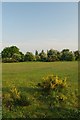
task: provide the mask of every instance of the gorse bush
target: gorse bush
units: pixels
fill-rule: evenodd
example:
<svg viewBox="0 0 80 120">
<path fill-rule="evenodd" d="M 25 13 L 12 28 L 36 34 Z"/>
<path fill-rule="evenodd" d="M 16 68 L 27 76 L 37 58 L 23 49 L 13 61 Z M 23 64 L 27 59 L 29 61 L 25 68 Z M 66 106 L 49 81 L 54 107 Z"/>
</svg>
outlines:
<svg viewBox="0 0 80 120">
<path fill-rule="evenodd" d="M 26 87 L 27 89 L 21 89 L 21 86 L 20 89 L 15 86 L 14 86 L 7 91 L 7 92 L 3 94 L 3 118 L 27 118 L 50 118 L 54 117 L 65 118 L 71 118 L 79 116 L 80 118 L 78 111 L 78 92 L 77 90 L 73 91 L 72 87 L 71 87 L 66 78 L 63 79 L 58 76 L 53 75 L 49 75 L 45 77 L 44 77 L 42 82 L 37 85 L 32 86 L 31 84 L 31 88 L 28 89 L 27 86 Z M 80 110 L 79 111 L 80 113 Z"/>
<path fill-rule="evenodd" d="M 40 87 L 45 91 L 49 93 L 53 91 L 51 90 L 57 91 L 55 92 L 60 92 L 68 87 L 68 84 L 66 82 L 66 78 L 63 80 L 57 76 L 51 75 L 48 76 L 43 78 L 43 82 L 42 83 L 38 83 L 39 88 Z"/>
<path fill-rule="evenodd" d="M 13 107 L 18 106 L 27 106 L 31 104 L 30 100 L 26 97 L 28 96 L 26 96 L 19 91 L 15 86 L 13 86 L 8 93 L 3 94 L 3 102 L 5 107 L 6 107 L 10 110 L 14 109 L 13 108 Z"/>
<path fill-rule="evenodd" d="M 72 107 L 74 104 L 76 107 L 77 103 L 77 98 L 75 92 L 72 92 L 71 88 L 69 84 L 69 82 L 68 84 L 66 80 L 67 78 L 62 79 L 59 77 L 54 75 L 50 75 L 48 76 L 43 78 L 43 82 L 42 83 L 38 83 L 38 88 L 39 86 L 42 90 L 43 96 L 48 96 L 44 98 L 48 101 L 49 101 L 50 105 L 50 106 L 59 107 Z"/>
<path fill-rule="evenodd" d="M 11 98 L 13 98 L 15 100 L 20 100 L 21 96 L 21 94 L 19 90 L 14 86 L 13 86 L 11 90 L 10 88 L 10 92 Z"/>
</svg>

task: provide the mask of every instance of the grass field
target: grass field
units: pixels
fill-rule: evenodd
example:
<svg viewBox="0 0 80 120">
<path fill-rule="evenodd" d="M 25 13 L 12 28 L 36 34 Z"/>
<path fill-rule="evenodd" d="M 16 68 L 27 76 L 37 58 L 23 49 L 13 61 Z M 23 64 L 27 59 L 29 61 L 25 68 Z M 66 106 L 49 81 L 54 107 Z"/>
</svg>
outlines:
<svg viewBox="0 0 80 120">
<path fill-rule="evenodd" d="M 3 111 L 3 116 L 6 117 L 13 117 L 11 118 L 20 117 L 31 116 L 31 117 L 36 118 L 36 115 L 38 118 L 40 114 L 41 117 L 45 117 L 45 114 L 49 115 L 46 117 L 61 117 L 61 112 L 56 113 L 56 110 L 54 111 L 49 110 L 48 106 L 46 102 L 39 101 L 35 96 L 34 94 L 37 94 L 35 86 L 40 82 L 42 81 L 42 77 L 52 74 L 54 74 L 60 76 L 62 78 L 67 77 L 67 81 L 71 84 L 73 91 L 76 89 L 78 89 L 78 62 L 25 62 L 23 63 L 3 63 L 2 66 L 2 78 L 3 90 L 3 94 L 7 93 L 13 86 L 14 85 L 20 89 L 22 93 L 26 95 L 30 100 L 33 103 L 29 106 L 23 106 L 25 107 L 20 106 L 16 106 L 13 110 L 14 111 L 8 111 L 7 108 L 4 108 Z M 62 112 L 63 114 L 63 111 Z"/>
</svg>

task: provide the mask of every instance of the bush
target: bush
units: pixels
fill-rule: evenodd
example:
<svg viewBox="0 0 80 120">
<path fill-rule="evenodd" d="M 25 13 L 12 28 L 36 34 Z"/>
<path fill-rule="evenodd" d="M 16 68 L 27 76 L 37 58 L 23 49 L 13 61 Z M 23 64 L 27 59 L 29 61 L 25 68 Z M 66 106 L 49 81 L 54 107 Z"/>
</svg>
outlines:
<svg viewBox="0 0 80 120">
<path fill-rule="evenodd" d="M 19 62 L 15 59 L 13 58 L 12 58 L 2 58 L 2 62 L 7 63 Z"/>
<path fill-rule="evenodd" d="M 30 100 L 28 99 L 26 95 L 22 94 L 14 85 L 7 94 L 6 92 L 3 96 L 3 103 L 5 104 L 3 104 L 6 108 L 7 106 L 7 109 L 11 110 L 14 108 L 12 107 L 19 106 L 27 106 L 31 104 Z"/>
<path fill-rule="evenodd" d="M 48 91 L 46 92 L 51 92 L 51 90 L 54 90 L 61 91 L 62 89 L 67 87 L 66 78 L 63 80 L 56 76 L 52 75 L 48 76 L 42 79 L 45 80 L 41 83 L 38 83 L 38 87 L 39 85 L 42 89 Z"/>
<path fill-rule="evenodd" d="M 50 75 L 48 76 L 44 78 L 43 77 L 43 81 L 42 83 L 38 83 L 38 87 L 40 87 L 42 89 L 43 97 L 46 96 L 48 97 L 45 97 L 46 101 L 48 101 L 48 102 L 50 106 L 50 108 L 59 107 L 63 107 L 61 108 L 67 107 L 65 108 L 70 107 L 77 106 L 77 102 L 78 104 L 77 98 L 75 92 L 72 91 L 71 87 L 67 82 L 65 77 L 65 79 L 61 79 L 60 77 L 52 75 Z"/>
</svg>

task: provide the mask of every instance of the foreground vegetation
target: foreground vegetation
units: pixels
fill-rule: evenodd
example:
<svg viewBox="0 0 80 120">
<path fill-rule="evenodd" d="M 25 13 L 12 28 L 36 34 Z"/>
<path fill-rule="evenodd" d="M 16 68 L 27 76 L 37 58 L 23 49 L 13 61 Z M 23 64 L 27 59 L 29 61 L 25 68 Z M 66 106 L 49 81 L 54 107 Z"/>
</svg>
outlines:
<svg viewBox="0 0 80 120">
<path fill-rule="evenodd" d="M 66 118 L 73 117 L 77 118 L 79 117 L 78 106 L 77 98 L 78 92 L 78 63 L 76 62 L 26 62 L 22 63 L 4 63 L 2 66 L 3 70 L 2 74 L 3 84 L 3 118 L 58 118 Z M 70 94 L 68 95 L 72 94 L 71 98 L 70 96 L 69 99 L 68 103 L 69 101 L 73 102 L 71 104 L 71 106 L 68 104 L 66 104 L 67 106 L 59 104 L 53 105 L 53 96 L 49 94 L 48 96 L 47 93 L 48 92 L 42 92 L 44 87 L 40 87 L 40 85 L 43 86 L 45 86 L 43 78 L 44 77 L 51 75 L 53 75 L 51 74 L 58 75 L 60 79 L 64 79 L 66 76 L 67 80 L 67 84 L 68 82 L 70 86 L 68 88 Z M 72 96 L 73 96 L 74 99 L 72 99 Z M 51 94 L 53 94 L 52 92 Z M 46 81 L 46 78 L 45 79 Z"/>
</svg>

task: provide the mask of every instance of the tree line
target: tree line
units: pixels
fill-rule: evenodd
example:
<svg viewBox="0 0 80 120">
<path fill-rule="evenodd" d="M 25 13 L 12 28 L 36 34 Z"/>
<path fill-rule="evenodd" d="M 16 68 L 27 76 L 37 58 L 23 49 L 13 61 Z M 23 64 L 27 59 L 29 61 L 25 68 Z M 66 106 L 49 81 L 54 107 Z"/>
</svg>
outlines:
<svg viewBox="0 0 80 120">
<path fill-rule="evenodd" d="M 70 49 L 63 49 L 61 52 L 57 50 L 52 49 L 48 50 L 47 50 L 46 54 L 43 49 L 40 53 L 36 50 L 35 52 L 35 56 L 32 52 L 26 52 L 26 54 L 24 54 L 20 51 L 18 47 L 14 46 L 9 46 L 11 47 L 6 47 L 2 50 L 0 55 L 2 59 L 2 62 L 18 62 L 33 61 L 40 61 L 47 62 L 62 61 L 75 61 L 73 60 L 78 61 L 80 60 L 80 52 L 79 50 L 73 51 L 68 50 Z"/>
</svg>

